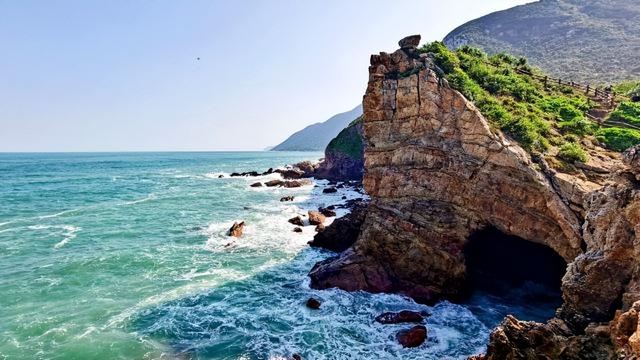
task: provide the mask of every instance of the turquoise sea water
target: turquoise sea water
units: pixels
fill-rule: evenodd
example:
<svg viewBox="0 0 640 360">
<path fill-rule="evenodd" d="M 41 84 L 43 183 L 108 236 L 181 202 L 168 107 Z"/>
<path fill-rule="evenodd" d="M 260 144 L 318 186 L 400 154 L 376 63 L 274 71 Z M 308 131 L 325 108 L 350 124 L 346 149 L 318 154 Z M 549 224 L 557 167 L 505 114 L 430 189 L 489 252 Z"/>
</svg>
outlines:
<svg viewBox="0 0 640 360">
<path fill-rule="evenodd" d="M 306 359 L 426 359 L 461 358 L 482 351 L 491 326 L 514 308 L 482 298 L 474 304 L 462 306 L 444 302 L 430 308 L 401 297 L 334 290 L 316 291 L 309 288 L 306 274 L 314 263 L 332 254 L 306 246 L 315 232 L 309 225 L 302 234 L 294 233 L 287 219 L 317 207 L 340 203 L 343 195 L 353 198 L 361 196 L 347 189 L 335 194 L 320 194 L 324 182 L 296 189 L 250 188 L 249 184 L 279 175 L 257 178 L 228 178 L 229 172 L 259 170 L 322 157 L 321 153 L 254 153 L 0 154 L 0 359 L 285 359 L 298 352 Z M 417 349 L 403 349 L 394 342 L 394 334 L 402 325 L 377 325 L 372 319 L 381 312 L 404 309 L 426 310 L 433 314 L 428 320 L 429 340 Z M 247 221 L 245 236 L 232 242 L 224 233 L 235 220 Z M 320 311 L 311 311 L 303 305 L 310 295 L 324 300 Z M 292 204 L 278 201 L 285 194 L 297 197 Z"/>
</svg>

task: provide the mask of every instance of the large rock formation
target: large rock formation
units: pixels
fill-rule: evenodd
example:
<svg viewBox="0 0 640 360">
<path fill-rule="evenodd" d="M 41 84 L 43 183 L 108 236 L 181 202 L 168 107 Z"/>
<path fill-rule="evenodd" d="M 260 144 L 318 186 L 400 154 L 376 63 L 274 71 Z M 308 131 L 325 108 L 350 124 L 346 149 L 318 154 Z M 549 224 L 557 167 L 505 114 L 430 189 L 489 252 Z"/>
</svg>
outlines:
<svg viewBox="0 0 640 360">
<path fill-rule="evenodd" d="M 351 180 L 362 180 L 364 168 L 364 150 L 362 117 L 359 117 L 339 133 L 335 138 L 330 141 L 325 150 L 325 158 L 319 165 L 314 174 L 314 177 L 338 181 Z"/>
<path fill-rule="evenodd" d="M 640 296 L 640 187 L 630 170 L 617 159 L 586 166 L 581 177 L 556 172 L 547 166 L 542 156 L 535 157 L 535 162 L 518 144 L 492 128 L 476 107 L 439 77 L 429 55 L 419 53 L 410 41 L 402 41 L 403 48 L 391 54 L 383 53 L 371 57 L 369 82 L 364 100 L 365 172 L 363 183 L 372 201 L 359 237 L 354 246 L 336 257 L 317 264 L 311 272 L 312 286 L 319 288 L 338 287 L 348 290 L 403 293 L 421 302 L 432 302 L 442 298 L 455 299 L 464 295 L 468 270 L 465 263 L 465 247 L 471 235 L 486 228 L 494 228 L 507 235 L 547 246 L 571 264 L 561 282 L 564 302 L 555 321 L 563 324 L 562 337 L 569 338 L 582 334 L 589 323 L 611 320 L 617 309 L 627 310 Z M 511 332 L 524 332 L 531 327 L 521 326 Z M 520 343 L 507 341 L 505 346 L 519 347 Z M 606 181 L 603 172 L 612 173 Z"/>
</svg>

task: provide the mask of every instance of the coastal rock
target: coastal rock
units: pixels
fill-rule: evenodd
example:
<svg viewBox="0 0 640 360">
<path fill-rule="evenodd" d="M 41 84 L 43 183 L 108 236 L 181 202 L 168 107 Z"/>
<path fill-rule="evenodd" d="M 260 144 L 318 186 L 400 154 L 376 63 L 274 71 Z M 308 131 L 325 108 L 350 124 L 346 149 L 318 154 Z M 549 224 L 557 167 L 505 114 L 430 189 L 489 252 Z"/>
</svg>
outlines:
<svg viewBox="0 0 640 360">
<path fill-rule="evenodd" d="M 299 215 L 288 220 L 289 223 L 300 226 L 304 226 L 304 222 L 302 218 Z"/>
<path fill-rule="evenodd" d="M 276 179 L 275 179 L 273 180 L 272 180 L 265 182 L 265 185 L 268 187 L 282 186 L 284 183 L 284 181 Z"/>
<path fill-rule="evenodd" d="M 358 237 L 353 246 L 335 257 L 320 262 L 310 271 L 311 287 L 399 293 L 426 304 L 442 299 L 461 299 L 469 289 L 468 246 L 470 239 L 488 229 L 514 240 L 539 244 L 563 259 L 568 265 L 565 276 L 560 279 L 563 303 L 556 316 L 545 324 L 530 323 L 508 318 L 493 332 L 486 359 L 528 359 L 538 352 L 551 358 L 582 359 L 608 359 L 615 350 L 609 337 L 600 337 L 602 326 L 612 320 L 617 310 L 627 312 L 640 297 L 640 190 L 637 177 L 637 148 L 625 153 L 623 164 L 615 155 L 601 156 L 592 149 L 590 162 L 581 169 L 583 177 L 550 169 L 542 155 L 532 157 L 510 138 L 492 127 L 473 104 L 439 77 L 429 54 L 417 56 L 407 49 L 372 56 L 367 90 L 364 99 L 365 173 L 362 184 L 372 199 Z"/>
<path fill-rule="evenodd" d="M 223 176 L 222 174 L 217 177 L 219 178 L 224 178 L 224 174 Z"/>
<path fill-rule="evenodd" d="M 320 208 L 319 211 L 322 214 L 326 217 L 334 217 L 336 216 L 336 212 L 333 210 L 326 208 Z"/>
<path fill-rule="evenodd" d="M 327 193 L 336 193 L 337 191 L 338 190 L 334 187 L 328 187 L 324 189 L 323 190 L 322 192 L 326 194 Z"/>
<path fill-rule="evenodd" d="M 640 359 L 640 302 L 637 302 L 632 305 L 630 309 L 625 312 L 618 310 L 611 324 L 611 340 L 617 350 L 618 358 L 635 358 Z"/>
<path fill-rule="evenodd" d="M 309 244 L 314 247 L 319 247 L 336 252 L 342 252 L 355 243 L 358 237 L 360 230 L 365 218 L 367 205 L 366 203 L 359 203 L 353 207 L 351 212 L 342 217 L 336 219 L 327 227 L 321 232 L 315 235 L 313 240 Z"/>
<path fill-rule="evenodd" d="M 293 201 L 295 197 L 293 196 L 285 196 L 281 198 L 280 201 L 281 202 Z"/>
<path fill-rule="evenodd" d="M 414 311 L 404 310 L 396 313 L 390 312 L 386 312 L 376 317 L 375 321 L 382 324 L 394 324 L 412 322 L 421 322 L 424 320 L 424 316 L 420 313 Z"/>
<path fill-rule="evenodd" d="M 312 297 L 307 300 L 306 305 L 308 308 L 316 310 L 320 308 L 321 304 L 322 303 L 318 300 Z"/>
<path fill-rule="evenodd" d="M 624 163 L 628 165 L 630 170 L 635 176 L 636 180 L 640 181 L 640 144 L 630 148 L 625 151 L 623 155 L 623 159 Z"/>
<path fill-rule="evenodd" d="M 324 215 L 317 211 L 311 211 L 311 209 L 308 213 L 309 219 L 309 223 L 312 225 L 317 225 L 322 224 L 325 220 L 326 219 Z"/>
<path fill-rule="evenodd" d="M 396 335 L 397 340 L 403 347 L 408 348 L 416 347 L 421 345 L 425 340 L 427 336 L 427 330 L 425 326 L 421 325 L 417 325 L 409 329 L 403 330 L 398 331 Z"/>
<path fill-rule="evenodd" d="M 325 150 L 325 155 L 324 159 L 314 171 L 313 176 L 320 179 L 337 180 L 350 180 L 361 181 L 364 170 L 364 153 L 363 130 L 363 121 L 361 117 L 340 132 L 328 145 Z"/>
<path fill-rule="evenodd" d="M 300 233 L 303 231 L 300 227 L 294 227 L 293 232 Z"/>
<path fill-rule="evenodd" d="M 303 177 L 304 173 L 303 171 L 296 169 L 278 169 L 274 172 L 280 173 L 283 178 L 286 179 L 299 179 Z"/>
<path fill-rule="evenodd" d="M 244 230 L 245 224 L 244 220 L 241 222 L 234 222 L 234 223 L 228 231 L 227 235 L 230 236 L 234 237 L 238 237 L 242 236 Z"/>
<path fill-rule="evenodd" d="M 258 182 L 251 184 L 250 187 L 261 187 L 263 186 L 261 182 Z"/>
<path fill-rule="evenodd" d="M 312 183 L 310 180 L 304 179 L 300 179 L 302 180 L 294 180 L 286 181 L 282 183 L 282 186 L 286 188 L 294 188 L 309 185 Z"/>
<path fill-rule="evenodd" d="M 245 172 L 239 173 L 235 172 L 230 174 L 231 177 L 244 177 L 248 176 L 255 177 L 261 175 L 255 171 L 248 171 L 250 172 Z"/>
<path fill-rule="evenodd" d="M 420 35 L 412 35 L 404 38 L 399 41 L 398 43 L 401 49 L 413 49 L 417 47 L 420 43 L 421 37 Z"/>
<path fill-rule="evenodd" d="M 316 232 L 320 232 L 324 231 L 326 227 L 325 226 L 324 224 L 318 224 L 315 229 Z M 313 242 L 311 241 L 309 244 L 310 244 Z"/>
</svg>

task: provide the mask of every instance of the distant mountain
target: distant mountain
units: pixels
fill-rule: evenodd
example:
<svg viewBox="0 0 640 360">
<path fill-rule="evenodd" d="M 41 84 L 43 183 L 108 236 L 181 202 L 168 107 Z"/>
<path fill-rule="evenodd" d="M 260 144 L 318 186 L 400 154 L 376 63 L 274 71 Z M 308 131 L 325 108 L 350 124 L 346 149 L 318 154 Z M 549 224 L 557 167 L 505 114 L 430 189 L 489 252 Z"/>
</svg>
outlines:
<svg viewBox="0 0 640 360">
<path fill-rule="evenodd" d="M 283 142 L 272 149 L 274 151 L 324 151 L 329 142 L 335 137 L 348 125 L 357 118 L 362 115 L 362 105 L 360 105 L 347 112 L 341 113 L 334 116 L 324 122 L 311 125 L 293 134 Z"/>
<path fill-rule="evenodd" d="M 516 55 L 527 57 L 531 63 L 554 76 L 581 82 L 596 83 L 611 83 L 640 77 L 640 0 L 543 0 L 493 13 L 471 21 L 455 29 L 444 38 L 444 43 L 450 48 L 454 49 L 464 45 L 470 45 L 482 48 L 490 54 L 503 51 Z"/>
</svg>

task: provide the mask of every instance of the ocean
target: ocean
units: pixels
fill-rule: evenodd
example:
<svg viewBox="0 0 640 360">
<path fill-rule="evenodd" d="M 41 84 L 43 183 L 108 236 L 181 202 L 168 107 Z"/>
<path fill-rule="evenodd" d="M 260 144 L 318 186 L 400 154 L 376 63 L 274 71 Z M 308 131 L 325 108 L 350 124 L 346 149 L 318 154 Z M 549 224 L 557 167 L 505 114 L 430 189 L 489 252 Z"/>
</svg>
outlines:
<svg viewBox="0 0 640 360">
<path fill-rule="evenodd" d="M 280 176 L 229 178 L 229 172 L 267 169 L 322 157 L 322 153 L 254 152 L 167 153 L 104 153 L 0 154 L 0 359 L 288 359 L 297 352 L 304 359 L 461 359 L 483 351 L 491 329 L 508 313 L 515 313 L 525 319 L 541 320 L 554 313 L 518 300 L 479 296 L 464 305 L 444 301 L 429 307 L 397 295 L 310 289 L 307 273 L 316 262 L 336 254 L 307 246 L 315 233 L 312 226 L 305 227 L 302 233 L 294 233 L 287 219 L 311 209 L 344 202 L 343 195 L 351 199 L 363 196 L 346 187 L 335 194 L 322 194 L 326 181 L 299 188 L 251 188 L 250 183 Z M 395 342 L 395 333 L 407 325 L 379 325 L 372 320 L 382 312 L 406 309 L 427 311 L 428 340 L 418 348 L 404 349 Z M 225 235 L 228 228 L 239 219 L 246 222 L 245 236 L 234 240 Z M 323 301 L 320 311 L 307 309 L 304 304 L 311 295 Z M 279 202 L 281 196 L 294 195 L 294 202 Z"/>
</svg>

